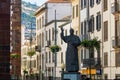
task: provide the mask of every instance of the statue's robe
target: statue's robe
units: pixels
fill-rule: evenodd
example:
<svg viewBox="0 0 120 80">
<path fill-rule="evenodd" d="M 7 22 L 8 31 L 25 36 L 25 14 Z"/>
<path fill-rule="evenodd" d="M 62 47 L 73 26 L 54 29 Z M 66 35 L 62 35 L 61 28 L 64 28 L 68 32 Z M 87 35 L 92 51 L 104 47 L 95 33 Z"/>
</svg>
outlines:
<svg viewBox="0 0 120 80">
<path fill-rule="evenodd" d="M 66 57 L 66 71 L 71 72 L 77 72 L 79 69 L 78 56 L 78 49 L 77 48 L 80 44 L 80 40 L 78 36 L 74 35 L 64 36 L 64 34 L 62 31 L 61 35 L 61 39 L 66 43 L 67 43 Z"/>
</svg>

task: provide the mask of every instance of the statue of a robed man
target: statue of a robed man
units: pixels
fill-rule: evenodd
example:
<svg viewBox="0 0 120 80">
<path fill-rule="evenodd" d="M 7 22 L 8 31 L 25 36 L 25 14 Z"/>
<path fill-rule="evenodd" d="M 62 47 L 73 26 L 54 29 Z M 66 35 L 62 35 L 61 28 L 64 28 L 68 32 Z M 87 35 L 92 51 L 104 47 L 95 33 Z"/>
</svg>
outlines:
<svg viewBox="0 0 120 80">
<path fill-rule="evenodd" d="M 74 35 L 74 31 L 71 27 L 70 31 L 70 35 L 66 36 L 64 36 L 64 30 L 65 29 L 61 28 L 61 39 L 66 43 L 67 43 L 66 57 L 66 71 L 71 72 L 78 72 L 79 68 L 78 57 L 78 51 L 77 47 L 80 45 L 80 40 L 78 36 Z"/>
</svg>

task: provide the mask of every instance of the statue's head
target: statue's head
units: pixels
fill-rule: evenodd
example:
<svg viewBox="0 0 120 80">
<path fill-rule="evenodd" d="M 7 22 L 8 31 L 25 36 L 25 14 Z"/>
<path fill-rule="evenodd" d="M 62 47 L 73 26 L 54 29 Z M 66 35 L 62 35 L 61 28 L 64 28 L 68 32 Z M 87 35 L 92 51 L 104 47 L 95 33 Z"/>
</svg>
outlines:
<svg viewBox="0 0 120 80">
<path fill-rule="evenodd" d="M 71 27 L 70 31 L 70 35 L 73 35 L 74 33 L 74 31 Z"/>
</svg>

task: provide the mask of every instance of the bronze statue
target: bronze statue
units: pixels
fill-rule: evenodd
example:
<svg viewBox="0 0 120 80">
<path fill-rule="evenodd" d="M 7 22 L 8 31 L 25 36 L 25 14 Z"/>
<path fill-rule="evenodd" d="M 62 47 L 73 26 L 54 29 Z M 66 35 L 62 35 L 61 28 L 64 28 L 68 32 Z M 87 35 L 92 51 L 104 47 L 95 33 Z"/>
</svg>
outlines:
<svg viewBox="0 0 120 80">
<path fill-rule="evenodd" d="M 71 72 L 78 72 L 79 68 L 78 57 L 78 49 L 77 48 L 80 44 L 80 40 L 78 36 L 74 35 L 74 31 L 71 27 L 70 31 L 70 35 L 68 36 L 64 36 L 64 31 L 62 27 L 61 29 L 61 39 L 66 43 L 67 43 L 66 57 L 66 71 Z"/>
</svg>

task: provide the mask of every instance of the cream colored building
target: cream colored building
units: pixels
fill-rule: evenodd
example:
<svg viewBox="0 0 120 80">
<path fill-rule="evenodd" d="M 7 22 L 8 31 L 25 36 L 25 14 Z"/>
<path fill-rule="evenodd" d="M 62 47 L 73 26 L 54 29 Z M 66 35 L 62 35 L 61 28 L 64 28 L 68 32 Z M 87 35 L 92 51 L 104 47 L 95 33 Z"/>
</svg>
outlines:
<svg viewBox="0 0 120 80">
<path fill-rule="evenodd" d="M 25 26 L 22 26 L 21 32 L 22 30 L 21 35 L 22 33 L 21 42 L 22 40 L 21 49 L 21 74 L 23 78 L 24 76 L 23 70 L 24 72 L 24 70 L 28 71 L 28 74 L 25 75 L 30 75 L 30 60 L 31 62 L 31 70 L 32 68 L 31 74 L 36 74 L 37 73 L 38 74 L 39 73 L 38 64 L 38 54 L 33 55 L 31 58 L 26 54 L 30 51 L 31 47 L 33 48 L 31 49 L 35 49 L 35 39 L 33 39 L 32 44 L 33 45 L 30 45 L 30 41 L 29 40 L 25 40 L 24 32 L 25 30 Z"/>
<path fill-rule="evenodd" d="M 99 57 L 100 59 L 101 67 L 99 68 L 95 66 L 92 68 L 95 69 L 98 73 L 100 68 L 101 68 L 102 72 L 101 70 L 102 75 L 97 76 L 100 77 L 103 79 L 116 79 L 114 78 L 120 79 L 120 59 L 119 61 L 120 55 L 120 43 L 119 45 L 120 33 L 119 18 L 120 18 L 119 14 L 120 8 L 120 0 L 90 0 L 89 4 L 89 8 L 88 10 L 87 1 L 89 0 L 81 0 L 80 5 L 81 3 L 80 8 L 81 6 L 80 14 L 81 30 L 80 28 L 81 37 L 86 37 L 86 35 L 83 35 L 87 33 L 88 39 L 93 39 L 91 38 L 97 37 L 101 42 L 100 54 L 94 50 L 93 54 L 94 52 L 93 58 L 97 58 L 97 62 L 94 63 L 98 63 Z M 89 58 L 85 50 L 82 50 L 81 53 L 81 60 L 84 66 L 84 64 L 84 60 Z M 90 22 L 88 26 L 88 24 L 87 22 L 88 18 Z M 82 68 L 86 68 L 87 67 L 83 66 L 82 67 Z M 89 33 L 87 32 L 89 29 Z M 95 77 L 96 79 L 96 75 L 95 73 Z"/>
</svg>

